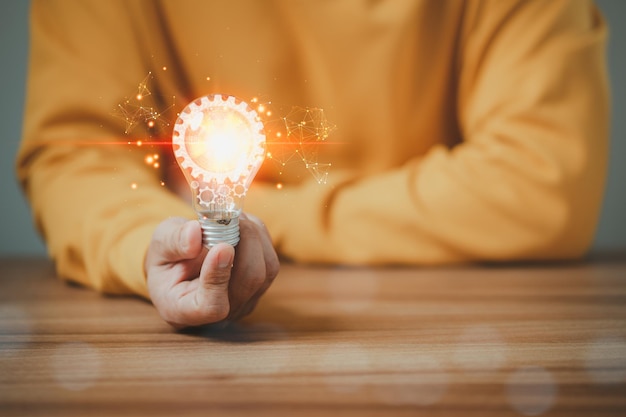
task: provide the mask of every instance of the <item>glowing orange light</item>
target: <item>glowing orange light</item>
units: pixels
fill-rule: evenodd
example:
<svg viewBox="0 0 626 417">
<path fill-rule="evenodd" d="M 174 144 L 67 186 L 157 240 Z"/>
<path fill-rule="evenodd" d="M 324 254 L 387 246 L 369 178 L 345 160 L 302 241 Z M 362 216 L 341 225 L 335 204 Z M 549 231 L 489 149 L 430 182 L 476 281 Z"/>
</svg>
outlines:
<svg viewBox="0 0 626 417">
<path fill-rule="evenodd" d="M 250 134 L 249 122 L 241 115 L 228 109 L 215 109 L 212 114 L 218 118 L 205 121 L 200 128 L 199 135 L 187 141 L 186 146 L 190 157 L 201 167 L 217 172 L 226 172 L 237 168 L 242 162 L 242 156 L 250 153 L 253 143 L 248 139 Z"/>
<path fill-rule="evenodd" d="M 161 186 L 165 186 L 165 182 L 163 181 L 161 181 L 160 184 Z"/>
<path fill-rule="evenodd" d="M 148 123 L 148 127 L 152 128 L 155 125 L 154 120 L 150 120 Z"/>
<path fill-rule="evenodd" d="M 265 111 L 265 106 L 262 104 L 260 104 L 257 109 L 259 111 L 257 112 L 264 113 Z"/>
<path fill-rule="evenodd" d="M 154 162 L 154 158 L 152 156 L 148 155 L 147 157 L 146 155 L 145 162 L 148 164 L 152 164 Z"/>
<path fill-rule="evenodd" d="M 265 157 L 265 134 L 257 113 L 246 103 L 232 96 L 224 95 L 207 95 L 199 98 L 188 104 L 175 124 L 172 139 L 174 155 L 191 189 L 194 207 L 198 214 L 203 231 L 203 245 L 208 248 L 219 242 L 225 242 L 235 246 L 239 240 L 239 223 L 231 220 L 238 218 L 241 213 L 243 201 L 248 188 Z"/>
<path fill-rule="evenodd" d="M 137 183 L 131 183 L 130 187 L 134 190 L 137 189 Z"/>
<path fill-rule="evenodd" d="M 266 113 L 267 116 L 271 116 L 272 114 L 272 112 L 268 110 Z"/>
<path fill-rule="evenodd" d="M 153 165 L 154 168 L 159 168 L 160 164 L 157 162 L 156 161 Z"/>
<path fill-rule="evenodd" d="M 167 69 L 166 65 L 165 67 L 164 65 L 162 68 L 163 71 L 166 71 Z"/>
<path fill-rule="evenodd" d="M 137 94 L 136 97 L 137 100 L 142 100 L 143 97 L 142 94 Z"/>
<path fill-rule="evenodd" d="M 283 184 L 281 183 L 277 183 L 276 186 L 277 189 L 280 190 L 283 188 Z"/>
<path fill-rule="evenodd" d="M 140 147 L 143 144 L 141 140 L 139 140 L 136 142 L 136 146 Z"/>
<path fill-rule="evenodd" d="M 281 132 L 277 132 L 276 135 L 276 137 L 281 137 L 282 135 L 282 133 Z"/>
</svg>

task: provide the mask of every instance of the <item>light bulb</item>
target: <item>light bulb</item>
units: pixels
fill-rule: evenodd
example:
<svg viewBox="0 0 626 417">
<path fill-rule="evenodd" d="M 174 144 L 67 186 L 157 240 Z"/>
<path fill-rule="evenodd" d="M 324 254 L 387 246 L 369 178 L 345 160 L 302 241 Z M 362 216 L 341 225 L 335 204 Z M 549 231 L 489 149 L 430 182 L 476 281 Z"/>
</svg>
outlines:
<svg viewBox="0 0 626 417">
<path fill-rule="evenodd" d="M 262 123 L 257 113 L 246 103 L 232 96 L 222 95 L 207 95 L 194 100 L 183 109 L 174 125 L 172 145 L 176 159 L 190 186 L 193 198 L 193 206 L 197 213 L 203 232 L 203 243 L 208 249 L 221 241 L 235 246 L 239 240 L 239 220 L 245 195 L 265 156 L 265 136 Z"/>
</svg>

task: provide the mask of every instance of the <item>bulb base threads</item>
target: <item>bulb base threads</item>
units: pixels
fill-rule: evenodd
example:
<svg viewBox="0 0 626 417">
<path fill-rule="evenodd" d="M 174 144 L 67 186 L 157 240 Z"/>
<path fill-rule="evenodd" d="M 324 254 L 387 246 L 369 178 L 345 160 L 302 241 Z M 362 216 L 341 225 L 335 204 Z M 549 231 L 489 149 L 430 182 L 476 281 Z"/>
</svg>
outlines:
<svg viewBox="0 0 626 417">
<path fill-rule="evenodd" d="M 239 228 L 239 217 L 235 217 L 226 220 L 212 219 L 199 215 L 199 221 L 202 229 L 203 241 L 203 245 L 209 249 L 219 243 L 225 243 L 236 246 L 240 239 Z"/>
</svg>

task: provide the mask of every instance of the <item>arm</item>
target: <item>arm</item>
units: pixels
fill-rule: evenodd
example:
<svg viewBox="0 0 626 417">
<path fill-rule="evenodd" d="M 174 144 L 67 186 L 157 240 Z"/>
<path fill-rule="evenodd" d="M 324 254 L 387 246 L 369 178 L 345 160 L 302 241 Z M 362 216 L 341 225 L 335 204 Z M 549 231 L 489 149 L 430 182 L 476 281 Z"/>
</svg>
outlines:
<svg viewBox="0 0 626 417">
<path fill-rule="evenodd" d="M 131 135 L 124 135 L 125 122 L 110 115 L 123 98 L 136 94 L 138 82 L 150 71 L 166 65 L 171 73 L 153 93 L 155 97 L 177 95 L 175 79 L 183 79 L 167 44 L 156 5 L 152 2 L 103 2 L 45 0 L 33 2 L 31 17 L 31 56 L 24 138 L 18 158 L 18 173 L 33 208 L 34 215 L 61 276 L 108 293 L 132 293 L 151 298 L 165 319 L 178 326 L 221 320 L 228 314 L 233 319 L 248 311 L 277 273 L 277 261 L 266 229 L 256 222 L 243 218 L 240 226 L 241 240 L 234 261 L 232 249 L 223 248 L 205 252 L 200 244 L 201 234 L 196 221 L 192 232 L 183 233 L 172 218 L 192 218 L 197 216 L 188 205 L 162 186 L 158 171 L 144 163 L 145 156 L 162 150 L 148 145 L 150 132 L 141 122 Z M 216 314 L 186 309 L 185 317 L 178 316 L 181 286 L 210 286 L 220 281 L 219 290 L 194 296 L 197 305 L 217 303 L 223 308 Z M 217 267 L 216 259 L 225 253 L 231 258 L 226 269 Z M 134 144 L 139 138 L 145 142 L 140 148 Z M 190 263 L 198 267 L 187 269 L 181 265 Z M 172 151 L 165 146 L 162 156 Z"/>
<path fill-rule="evenodd" d="M 160 186 L 158 172 L 147 167 L 142 161 L 146 153 L 159 150 L 128 146 L 127 142 L 148 137 L 148 130 L 140 126 L 129 136 L 124 137 L 124 123 L 112 117 L 111 113 L 121 99 L 136 92 L 137 84 L 149 70 L 144 56 L 134 48 L 139 42 L 132 30 L 131 16 L 119 1 L 96 10 L 90 2 L 34 1 L 31 10 L 31 47 L 24 137 L 18 157 L 18 175 L 31 203 L 36 224 L 46 239 L 50 254 L 55 260 L 59 275 L 109 293 L 134 293 L 147 296 L 143 265 L 143 258 L 155 227 L 167 216 L 189 216 L 193 213 L 184 203 Z"/>
<path fill-rule="evenodd" d="M 265 220 L 272 232 L 279 251 L 297 260 L 378 264 L 384 263 L 431 264 L 479 260 L 561 259 L 582 256 L 592 240 L 602 195 L 606 167 L 608 106 L 604 50 L 606 27 L 594 7 L 586 1 L 516 2 L 501 1 L 485 2 L 469 1 L 459 51 L 457 107 L 464 143 L 451 149 L 437 145 L 425 155 L 382 175 L 363 177 L 334 173 L 335 182 L 322 188 L 313 182 L 279 191 L 269 186 L 256 186 L 247 200 L 247 207 Z"/>
<path fill-rule="evenodd" d="M 241 240 L 235 252 L 231 246 L 222 245 L 207 252 L 201 245 L 202 236 L 198 222 L 181 220 L 197 216 L 188 205 L 161 185 L 158 172 L 144 163 L 145 154 L 159 152 L 157 148 L 138 147 L 127 142 L 148 137 L 148 129 L 141 125 L 128 136 L 124 136 L 124 122 L 117 123 L 110 113 L 123 98 L 136 92 L 137 84 L 154 65 L 169 65 L 167 50 L 160 48 L 162 31 L 155 27 L 141 31 L 154 36 L 155 51 L 148 49 L 151 43 L 138 38 L 135 25 L 149 25 L 158 22 L 152 2 L 102 2 L 44 0 L 33 2 L 31 28 L 32 45 L 24 137 L 18 158 L 18 173 L 31 204 L 39 230 L 43 233 L 60 276 L 109 293 L 137 294 L 150 298 L 163 318 L 176 327 L 209 323 L 227 318 L 236 319 L 250 312 L 278 272 L 278 262 L 267 231 L 257 219 L 242 216 L 240 227 Z"/>
</svg>

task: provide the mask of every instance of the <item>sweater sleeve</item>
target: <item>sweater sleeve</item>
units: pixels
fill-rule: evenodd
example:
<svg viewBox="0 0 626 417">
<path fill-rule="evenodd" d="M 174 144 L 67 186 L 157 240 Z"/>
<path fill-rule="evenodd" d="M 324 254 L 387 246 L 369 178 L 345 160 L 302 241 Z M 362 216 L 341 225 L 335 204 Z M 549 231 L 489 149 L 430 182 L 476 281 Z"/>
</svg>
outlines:
<svg viewBox="0 0 626 417">
<path fill-rule="evenodd" d="M 593 238 L 604 186 L 607 153 L 608 93 L 604 51 L 607 29 L 595 7 L 588 1 L 494 1 L 468 1 L 459 44 L 457 78 L 457 111 L 464 142 L 452 148 L 438 146 L 398 168 L 375 176 L 362 177 L 347 173 L 333 173 L 335 179 L 324 187 L 312 182 L 280 190 L 261 184 L 254 186 L 247 201 L 248 209 L 265 220 L 281 253 L 300 261 L 317 262 L 432 264 L 452 262 L 575 258 L 585 253 Z"/>
<path fill-rule="evenodd" d="M 95 1 L 33 1 L 31 11 L 31 46 L 25 123 L 23 139 L 17 162 L 18 175 L 32 206 L 37 227 L 44 236 L 60 276 L 108 293 L 132 293 L 148 297 L 142 262 L 153 231 L 157 224 L 169 216 L 194 216 L 187 204 L 162 187 L 158 172 L 144 163 L 145 152 L 158 153 L 158 149 L 135 146 L 136 140 L 148 137 L 148 130 L 139 127 L 129 136 L 124 135 L 124 120 L 117 121 L 111 114 L 125 96 L 136 94 L 137 84 L 149 71 L 148 51 L 140 54 L 130 16 L 122 2 L 111 2 L 102 7 L 95 7 Z"/>
</svg>

